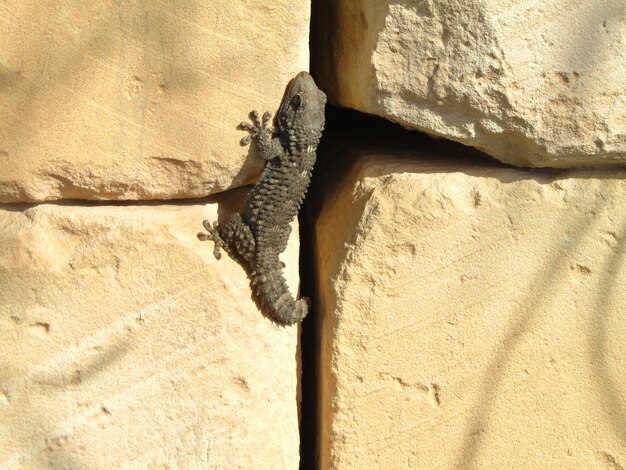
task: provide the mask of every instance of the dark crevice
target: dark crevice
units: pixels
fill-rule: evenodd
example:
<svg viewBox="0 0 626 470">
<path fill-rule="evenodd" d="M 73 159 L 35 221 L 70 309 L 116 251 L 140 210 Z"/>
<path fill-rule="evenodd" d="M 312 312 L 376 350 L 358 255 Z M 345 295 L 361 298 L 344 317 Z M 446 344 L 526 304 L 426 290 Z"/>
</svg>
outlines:
<svg viewBox="0 0 626 470">
<path fill-rule="evenodd" d="M 301 366 L 300 389 L 300 462 L 299 469 L 304 470 L 312 470 L 318 468 L 318 363 L 317 332 L 318 301 L 315 262 L 314 219 L 310 214 L 311 197 L 305 197 L 302 208 L 298 215 L 300 250 L 299 257 L 300 295 L 310 297 L 312 306 L 309 313 L 302 323 L 300 341 L 300 362 Z M 315 79 L 314 48 L 318 42 L 315 32 L 319 29 L 315 27 L 316 17 L 316 0 L 312 0 L 311 23 L 309 33 L 310 59 L 309 70 Z M 316 171 L 314 167 L 312 178 L 314 179 Z"/>
<path fill-rule="evenodd" d="M 312 307 L 309 313 L 302 323 L 300 343 L 301 357 L 301 376 L 300 380 L 301 390 L 300 455 L 300 469 L 305 470 L 317 468 L 318 400 L 317 332 L 318 298 L 316 290 L 316 275 L 314 254 L 313 221 L 306 215 L 306 206 L 299 216 L 300 238 L 300 271 L 301 295 L 311 298 L 312 302 Z"/>
</svg>

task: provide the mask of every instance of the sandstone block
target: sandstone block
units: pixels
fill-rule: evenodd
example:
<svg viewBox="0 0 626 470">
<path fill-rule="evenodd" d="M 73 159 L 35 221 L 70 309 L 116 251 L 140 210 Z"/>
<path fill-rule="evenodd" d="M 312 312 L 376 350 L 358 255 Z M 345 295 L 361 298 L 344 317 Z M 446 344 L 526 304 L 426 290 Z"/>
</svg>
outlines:
<svg viewBox="0 0 626 470">
<path fill-rule="evenodd" d="M 623 468 L 626 464 L 626 228 L 626 171 L 524 170 L 479 162 L 445 159 L 431 153 L 416 159 L 415 154 L 359 148 L 353 151 L 362 158 L 326 198 L 316 227 L 320 317 L 321 469 L 376 468 L 468 468 L 479 469 L 514 468 Z"/>
<path fill-rule="evenodd" d="M 171 205 L 78 205 L 0 206 L 0 467 L 4 469 L 27 468 L 298 468 L 299 431 L 298 426 L 299 386 L 298 327 L 280 327 L 262 315 L 251 298 L 248 279 L 240 266 L 225 255 L 219 262 L 212 257 L 212 246 L 195 238 L 204 218 L 215 220 L 218 204 L 181 204 Z M 295 235 L 284 259 L 289 280 L 295 283 L 297 276 L 298 248 Z M 220 199 L 220 212 L 234 203 L 225 196 Z"/>
<path fill-rule="evenodd" d="M 262 165 L 249 156 L 249 148 L 238 145 L 244 134 L 235 128 L 254 109 L 275 112 L 289 78 L 309 66 L 309 0 L 277 0 L 267 4 L 251 1 L 233 2 L 225 0 L 176 2 L 38 1 L 10 1 L 0 5 L 0 202 L 76 199 L 126 200 L 200 197 L 245 184 L 256 178 Z"/>
<path fill-rule="evenodd" d="M 420 1 L 336 0 L 332 2 L 319 2 L 316 15 L 315 63 L 318 81 L 335 104 L 382 116 L 405 126 L 473 146 L 504 162 L 522 166 L 555 167 L 626 164 L 626 65 L 626 23 L 623 0 L 588 1 L 570 0 L 553 3 L 520 3 L 497 0 L 454 0 L 446 2 Z"/>
</svg>

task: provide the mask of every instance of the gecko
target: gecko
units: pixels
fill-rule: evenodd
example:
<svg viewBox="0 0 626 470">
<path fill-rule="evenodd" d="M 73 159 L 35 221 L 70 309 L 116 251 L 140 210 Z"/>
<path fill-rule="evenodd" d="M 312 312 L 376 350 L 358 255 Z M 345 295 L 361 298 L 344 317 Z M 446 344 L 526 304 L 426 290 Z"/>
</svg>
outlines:
<svg viewBox="0 0 626 470">
<path fill-rule="evenodd" d="M 231 215 L 223 226 L 204 220 L 203 225 L 207 232 L 198 233 L 199 240 L 212 240 L 214 244 L 213 254 L 219 261 L 221 248 L 244 265 L 249 273 L 254 294 L 264 312 L 278 323 L 288 325 L 301 321 L 307 314 L 310 308 L 310 300 L 305 297 L 296 300 L 289 291 L 282 271 L 284 267 L 278 257 L 286 248 L 291 230 L 290 223 L 297 214 L 307 191 L 316 159 L 316 151 L 324 128 L 326 96 L 316 85 L 311 75 L 306 72 L 301 72 L 287 84 L 283 98 L 272 124 L 270 112 L 265 112 L 260 119 L 256 110 L 250 113 L 252 124 L 243 122 L 237 127 L 250 133 L 241 140 L 241 145 L 247 145 L 254 140 L 258 146 L 260 155 L 267 163 L 258 181 L 251 189 L 246 199 L 242 212 Z"/>
</svg>

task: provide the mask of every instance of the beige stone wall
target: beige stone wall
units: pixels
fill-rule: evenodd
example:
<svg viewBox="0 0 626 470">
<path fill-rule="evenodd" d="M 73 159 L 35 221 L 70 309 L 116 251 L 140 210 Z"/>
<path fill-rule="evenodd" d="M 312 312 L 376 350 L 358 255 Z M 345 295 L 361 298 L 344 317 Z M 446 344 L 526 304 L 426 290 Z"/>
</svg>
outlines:
<svg viewBox="0 0 626 470">
<path fill-rule="evenodd" d="M 238 145 L 243 133 L 235 128 L 253 108 L 274 111 L 287 83 L 299 70 L 308 70 L 308 28 L 310 12 L 309 1 L 279 0 L 264 4 L 250 0 L 234 2 L 223 0 L 180 2 L 12 1 L 0 5 L 0 202 L 40 201 L 64 198 L 124 200 L 200 197 L 251 182 L 258 174 L 261 164 L 249 156 L 249 148 Z"/>
<path fill-rule="evenodd" d="M 442 2 L 335 0 L 315 2 L 313 41 L 315 78 L 334 104 L 381 116 L 404 126 L 476 147 L 504 162 L 525 166 L 561 167 L 565 170 L 514 169 L 450 142 L 437 144 L 372 119 L 372 128 L 336 113 L 330 127 L 311 207 L 321 207 L 318 219 L 312 220 L 318 296 L 306 328 L 318 328 L 319 401 L 319 405 L 318 462 L 302 461 L 302 468 L 571 468 L 626 469 L 626 169 L 626 106 L 624 9 L 618 0 L 532 4 L 482 0 Z M 300 454 L 300 326 L 281 327 L 262 315 L 251 296 L 249 277 L 229 256 L 214 260 L 211 245 L 195 238 L 203 219 L 221 220 L 241 207 L 245 193 L 239 188 L 255 181 L 263 165 L 255 147 L 241 147 L 237 125 L 252 109 L 276 111 L 288 79 L 309 66 L 309 0 L 62 2 L 0 1 L 0 468 L 299 468 Z M 292 292 L 298 292 L 298 241 L 296 229 L 283 260 Z"/>
<path fill-rule="evenodd" d="M 217 213 L 241 204 L 241 194 L 212 203 L 129 205 L 56 204 L 33 206 L 0 206 L 0 373 L 0 469 L 74 468 L 298 468 L 299 327 L 282 328 L 260 314 L 249 293 L 249 281 L 240 266 L 230 258 L 215 260 L 208 245 L 195 238 L 203 218 L 216 219 Z M 297 288 L 298 238 L 293 237 L 284 259 L 291 286 Z"/>
<path fill-rule="evenodd" d="M 317 4 L 319 18 L 314 60 L 319 79 L 333 103 L 390 119 L 404 126 L 473 146 L 504 162 L 522 166 L 557 167 L 626 164 L 626 67 L 626 15 L 623 0 L 538 2 L 513 2 L 500 0 L 402 1 L 374 0 L 336 0 Z"/>
<path fill-rule="evenodd" d="M 626 171 L 557 171 L 519 170 L 464 157 L 460 159 L 424 140 L 421 145 L 431 150 L 393 150 L 396 146 L 353 146 L 348 152 L 357 162 L 325 199 L 316 228 L 320 318 L 320 469 L 411 468 L 619 469 L 626 464 L 626 317 Z"/>
</svg>

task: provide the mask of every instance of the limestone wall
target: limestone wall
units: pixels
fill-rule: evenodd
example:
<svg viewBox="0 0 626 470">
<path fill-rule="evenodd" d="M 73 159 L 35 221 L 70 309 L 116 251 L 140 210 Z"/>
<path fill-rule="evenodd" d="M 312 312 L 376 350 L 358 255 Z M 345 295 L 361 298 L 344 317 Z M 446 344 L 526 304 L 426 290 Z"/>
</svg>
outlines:
<svg viewBox="0 0 626 470">
<path fill-rule="evenodd" d="M 64 468 L 455 469 L 626 469 L 626 61 L 626 13 L 620 0 L 551 2 L 306 0 L 64 2 L 12 0 L 0 3 L 0 469 Z M 255 147 L 240 147 L 241 132 L 235 128 L 252 109 L 276 111 L 288 79 L 310 66 L 316 80 L 330 98 L 325 133 L 302 221 L 306 230 L 301 257 L 296 221 L 283 261 L 292 292 L 299 291 L 298 261 L 302 258 L 314 309 L 301 326 L 281 327 L 258 311 L 245 270 L 227 256 L 214 260 L 211 244 L 197 240 L 203 219 L 222 221 L 238 209 L 263 167 Z"/>
</svg>

